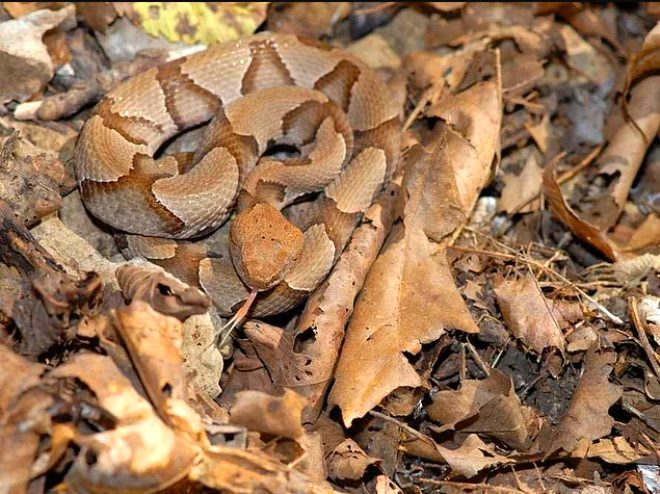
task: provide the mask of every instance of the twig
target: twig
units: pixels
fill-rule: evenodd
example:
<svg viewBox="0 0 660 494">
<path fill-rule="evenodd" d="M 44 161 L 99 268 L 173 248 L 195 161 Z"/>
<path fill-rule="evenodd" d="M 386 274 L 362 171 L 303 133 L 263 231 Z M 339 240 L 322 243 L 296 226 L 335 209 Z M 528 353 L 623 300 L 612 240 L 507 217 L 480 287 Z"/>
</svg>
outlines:
<svg viewBox="0 0 660 494">
<path fill-rule="evenodd" d="M 604 146 L 602 143 L 592 151 L 575 166 L 559 175 L 556 182 L 561 185 L 573 178 L 590 165 L 594 159 L 598 157 Z M 532 202 L 540 198 L 542 190 L 541 189 L 526 201 L 517 207 L 511 214 L 512 215 L 516 214 Z"/>
<path fill-rule="evenodd" d="M 395 418 L 377 411 L 373 410 L 367 412 L 373 416 L 396 425 L 412 436 L 423 441 L 424 443 L 435 444 L 429 437 L 418 431 L 414 429 L 408 425 Z"/>
<path fill-rule="evenodd" d="M 633 297 L 629 297 L 628 301 L 632 319 L 633 325 L 636 329 L 638 333 L 641 346 L 645 352 L 651 366 L 657 378 L 660 378 L 660 367 L 658 355 L 653 349 L 650 344 L 646 332 L 646 323 L 639 315 L 637 304 L 637 300 Z"/>
<path fill-rule="evenodd" d="M 469 351 L 474 360 L 484 373 L 488 376 L 490 376 L 490 367 L 483 361 L 474 347 L 469 340 L 465 342 L 465 345 Z"/>
</svg>

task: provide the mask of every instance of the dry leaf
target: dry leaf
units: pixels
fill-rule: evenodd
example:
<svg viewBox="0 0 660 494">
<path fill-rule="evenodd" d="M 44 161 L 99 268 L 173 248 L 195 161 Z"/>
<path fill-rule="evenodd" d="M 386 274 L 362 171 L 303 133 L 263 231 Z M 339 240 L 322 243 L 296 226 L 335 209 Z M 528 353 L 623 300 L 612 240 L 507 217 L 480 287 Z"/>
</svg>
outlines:
<svg viewBox="0 0 660 494">
<path fill-rule="evenodd" d="M 368 467 L 372 465 L 377 465 L 380 460 L 371 457 L 364 452 L 357 443 L 351 439 L 347 439 L 336 446 L 327 459 L 329 477 L 335 480 L 358 480 L 363 478 Z"/>
<path fill-rule="evenodd" d="M 503 179 L 504 185 L 498 205 L 498 210 L 510 213 L 524 213 L 538 210 L 541 201 L 531 201 L 539 195 L 542 183 L 542 169 L 534 153 L 530 153 L 524 167 L 519 175 L 514 175 L 510 173 L 506 174 Z"/>
<path fill-rule="evenodd" d="M 623 437 L 616 437 L 612 439 L 605 439 L 598 441 L 590 446 L 587 455 L 590 458 L 599 458 L 609 463 L 623 465 L 632 463 L 649 454 L 647 448 L 640 446 L 636 449 L 632 447 L 628 441 Z"/>
<path fill-rule="evenodd" d="M 546 165 L 543 176 L 543 190 L 549 204 L 549 207 L 553 214 L 573 232 L 578 237 L 594 247 L 606 256 L 609 260 L 616 260 L 619 256 L 617 249 L 611 241 L 606 237 L 605 233 L 593 225 L 581 219 L 570 206 L 564 198 L 556 177 L 556 167 L 559 160 L 555 159 Z"/>
<path fill-rule="evenodd" d="M 582 442 L 590 443 L 609 434 L 615 420 L 609 415 L 608 410 L 622 395 L 623 387 L 611 384 L 608 379 L 615 356 L 614 352 L 606 350 L 599 350 L 593 346 L 586 357 L 586 368 L 578 385 L 572 397 L 569 409 L 562 419 L 551 443 L 546 452 L 546 458 L 560 448 L 569 453 L 575 451 Z"/>
<path fill-rule="evenodd" d="M 504 281 L 494 289 L 500 309 L 507 325 L 513 334 L 540 355 L 547 348 L 552 347 L 557 348 L 563 352 L 565 345 L 564 337 L 552 311 L 550 303 L 545 298 L 531 275 L 527 274 L 521 279 Z"/>
<path fill-rule="evenodd" d="M 407 454 L 439 462 L 446 462 L 455 473 L 469 478 L 474 477 L 483 469 L 502 464 L 506 464 L 512 461 L 505 457 L 496 453 L 494 447 L 486 444 L 475 434 L 470 434 L 458 448 L 452 449 L 438 445 L 429 438 L 425 441 L 417 439 L 402 443 L 401 447 Z"/>
<path fill-rule="evenodd" d="M 249 390 L 239 392 L 236 396 L 235 402 L 230 411 L 230 419 L 231 423 L 243 426 L 250 430 L 266 434 L 294 439 L 300 438 L 304 433 L 301 421 L 302 410 L 307 404 L 305 399 L 290 389 L 285 389 L 283 396 L 273 396 L 262 392 Z"/>
<path fill-rule="evenodd" d="M 432 395 L 433 403 L 426 407 L 428 413 L 431 418 L 443 424 L 437 431 L 442 431 L 450 429 L 478 433 L 497 439 L 518 450 L 526 450 L 529 444 L 528 433 L 525 423 L 520 401 L 515 392 L 510 378 L 496 369 L 492 369 L 490 376 L 484 380 L 471 380 L 463 381 L 460 389 L 456 391 L 441 391 Z"/>
<path fill-rule="evenodd" d="M 171 485 L 186 475 L 197 453 L 197 448 L 191 443 L 178 436 L 157 417 L 149 403 L 136 392 L 127 378 L 123 376 L 109 357 L 83 353 L 77 355 L 66 364 L 55 369 L 50 374 L 51 378 L 73 377 L 82 381 L 96 396 L 100 405 L 115 417 L 119 423 L 116 428 L 77 438 L 82 447 L 66 479 L 72 490 L 97 491 L 107 489 L 121 490 L 144 489 L 161 489 Z"/>
<path fill-rule="evenodd" d="M 343 351 L 335 373 L 335 383 L 328 401 L 342 409 L 344 423 L 348 425 L 356 418 L 364 415 L 397 388 L 421 386 L 421 378 L 406 356 L 419 353 L 422 344 L 437 340 L 449 328 L 472 332 L 479 331 L 455 285 L 445 255 L 445 248 L 452 235 L 466 221 L 482 188 L 488 181 L 498 138 L 500 108 L 497 89 L 491 82 L 476 85 L 451 100 L 439 114 L 447 123 L 438 135 L 431 153 L 424 153 L 419 160 L 413 160 L 405 173 L 403 222 L 395 225 L 381 254 L 372 267 L 349 325 Z"/>
</svg>

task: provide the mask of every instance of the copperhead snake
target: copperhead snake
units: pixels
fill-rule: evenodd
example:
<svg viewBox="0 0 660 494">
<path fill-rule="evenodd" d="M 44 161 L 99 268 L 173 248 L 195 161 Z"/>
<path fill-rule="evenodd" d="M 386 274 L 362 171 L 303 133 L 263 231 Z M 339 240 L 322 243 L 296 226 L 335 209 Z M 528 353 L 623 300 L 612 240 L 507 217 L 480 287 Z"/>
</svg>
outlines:
<svg viewBox="0 0 660 494">
<path fill-rule="evenodd" d="M 250 315 L 261 316 L 287 311 L 299 303 L 321 283 L 348 242 L 357 221 L 395 169 L 400 154 L 400 111 L 384 81 L 373 71 L 346 52 L 291 35 L 262 33 L 241 40 L 211 48 L 138 74 L 107 93 L 81 131 L 74 157 L 77 177 L 85 207 L 102 222 L 129 234 L 122 245 L 128 253 L 145 257 L 208 292 L 222 313 L 231 314 L 252 293 L 259 293 Z M 163 144 L 178 134 L 208 122 L 198 149 L 193 153 L 177 153 L 154 158 Z M 235 209 L 237 214 L 231 225 L 228 244 L 232 260 L 218 256 L 198 242 L 190 241 L 203 237 L 226 221 Z M 307 216 L 287 215 L 287 207 L 314 193 L 320 193 L 307 209 Z M 280 159 L 265 153 L 275 145 L 287 145 L 299 150 L 299 156 Z"/>
</svg>

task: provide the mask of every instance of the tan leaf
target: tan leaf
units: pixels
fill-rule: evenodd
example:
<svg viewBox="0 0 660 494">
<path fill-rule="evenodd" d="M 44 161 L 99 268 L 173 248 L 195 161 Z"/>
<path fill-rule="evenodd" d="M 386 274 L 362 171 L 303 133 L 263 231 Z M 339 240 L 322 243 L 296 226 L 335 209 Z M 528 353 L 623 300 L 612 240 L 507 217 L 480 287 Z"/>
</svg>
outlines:
<svg viewBox="0 0 660 494">
<path fill-rule="evenodd" d="M 631 86 L 637 81 L 657 71 L 660 66 L 660 20 L 653 29 L 648 33 L 640 50 L 631 57 L 628 68 L 624 92 L 628 92 Z"/>
<path fill-rule="evenodd" d="M 599 350 L 594 345 L 587 354 L 585 371 L 572 397 L 567 413 L 563 416 L 549 448 L 546 453 L 546 457 L 561 448 L 568 453 L 573 452 L 581 442 L 599 439 L 609 434 L 614 423 L 614 419 L 608 413 L 609 408 L 622 396 L 623 387 L 611 384 L 608 379 L 615 357 L 614 352 L 606 350 Z"/>
<path fill-rule="evenodd" d="M 623 437 L 616 437 L 612 439 L 603 439 L 591 445 L 586 456 L 590 458 L 599 458 L 609 463 L 625 465 L 632 463 L 649 454 L 648 449 L 642 446 L 638 446 L 637 450 L 631 446 L 629 442 Z"/>
<path fill-rule="evenodd" d="M 362 478 L 369 466 L 378 464 L 380 460 L 371 457 L 364 452 L 357 443 L 351 439 L 346 439 L 334 449 L 327 459 L 329 477 L 335 480 L 358 480 Z"/>
<path fill-rule="evenodd" d="M 77 355 L 66 364 L 57 368 L 50 373 L 50 377 L 56 378 L 75 377 L 87 385 L 97 397 L 99 404 L 118 419 L 118 427 L 77 439 L 83 444 L 67 479 L 73 491 L 133 490 L 138 489 L 161 490 L 186 476 L 197 453 L 197 446 L 177 434 L 159 419 L 150 404 L 135 391 L 130 382 L 107 356 L 83 353 Z"/>
<path fill-rule="evenodd" d="M 301 421 L 302 410 L 306 406 L 307 402 L 304 398 L 287 388 L 282 396 L 274 396 L 258 391 L 247 390 L 239 392 L 236 396 L 235 402 L 230 411 L 230 422 L 245 427 L 249 430 L 271 435 L 285 437 L 293 439 L 300 438 L 304 433 Z"/>
<path fill-rule="evenodd" d="M 455 285 L 445 255 L 445 247 L 459 228 L 466 222 L 480 192 L 489 179 L 499 133 L 501 112 L 496 85 L 484 82 L 447 101 L 446 107 L 437 114 L 447 122 L 436 136 L 431 150 L 409 164 L 404 181 L 404 194 L 403 222 L 395 225 L 379 257 L 372 267 L 349 324 L 343 350 L 335 374 L 335 383 L 329 397 L 329 404 L 340 406 L 345 424 L 350 425 L 355 418 L 363 416 L 397 388 L 421 386 L 420 376 L 406 356 L 419 353 L 423 344 L 437 340 L 449 328 L 470 332 L 479 331 Z"/>
<path fill-rule="evenodd" d="M 511 463 L 509 459 L 496 453 L 493 446 L 485 444 L 476 434 L 469 434 L 462 445 L 455 449 L 451 449 L 438 445 L 429 438 L 427 442 L 417 439 L 403 443 L 402 447 L 407 454 L 440 462 L 446 462 L 456 474 L 470 478 L 475 476 L 483 469 L 502 464 Z"/>
<path fill-rule="evenodd" d="M 570 206 L 564 198 L 556 177 L 556 167 L 559 160 L 555 159 L 546 165 L 543 176 L 543 191 L 548 201 L 551 212 L 563 223 L 578 237 L 597 249 L 607 257 L 612 260 L 616 260 L 619 256 L 617 249 L 611 241 L 606 237 L 605 233 L 593 225 L 581 219 Z"/>
<path fill-rule="evenodd" d="M 551 310 L 550 304 L 544 297 L 531 275 L 527 274 L 523 278 L 505 281 L 495 288 L 497 301 L 505 321 L 513 334 L 540 355 L 545 348 L 552 347 L 558 348 L 563 352 L 565 346 L 564 337 L 558 324 Z"/>
<path fill-rule="evenodd" d="M 522 212 L 523 213 L 538 210 L 539 205 L 539 201 L 530 202 L 539 194 L 542 183 L 542 170 L 534 153 L 530 153 L 522 171 L 519 175 L 507 174 L 503 177 L 504 187 L 498 205 L 498 210 L 510 213 Z"/>
<path fill-rule="evenodd" d="M 632 56 L 627 70 L 624 92 L 627 97 L 623 101 L 626 119 L 611 138 L 607 148 L 598 160 L 600 167 L 599 173 L 611 179 L 613 183 L 592 205 L 593 215 L 588 219 L 603 230 L 609 229 L 616 223 L 626 202 L 631 188 L 649 148 L 660 128 L 660 77 L 656 74 L 660 66 L 660 21 L 647 35 L 640 50 Z"/>
<path fill-rule="evenodd" d="M 463 381 L 460 389 L 456 391 L 440 391 L 432 396 L 433 403 L 425 408 L 431 418 L 444 424 L 438 431 L 453 429 L 465 432 L 473 432 L 483 434 L 499 440 L 515 449 L 522 450 L 526 449 L 528 445 L 528 434 L 520 402 L 514 390 L 510 378 L 496 369 L 492 369 L 490 376 L 484 380 L 471 380 Z M 469 419 L 468 423 L 460 424 Z"/>
</svg>

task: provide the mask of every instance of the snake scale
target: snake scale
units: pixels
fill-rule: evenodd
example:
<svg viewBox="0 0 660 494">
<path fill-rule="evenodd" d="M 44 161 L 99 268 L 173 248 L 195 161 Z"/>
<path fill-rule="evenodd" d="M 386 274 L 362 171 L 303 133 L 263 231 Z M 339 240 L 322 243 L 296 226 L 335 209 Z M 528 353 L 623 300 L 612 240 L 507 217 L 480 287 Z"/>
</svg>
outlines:
<svg viewBox="0 0 660 494">
<path fill-rule="evenodd" d="M 344 51 L 292 35 L 263 32 L 234 42 L 216 46 L 141 73 L 118 85 L 101 100 L 81 131 L 73 160 L 84 204 L 97 219 L 127 234 L 124 249 L 158 263 L 182 279 L 206 290 L 223 313 L 233 313 L 251 294 L 257 294 L 251 315 L 262 316 L 287 311 L 302 301 L 321 283 L 346 245 L 357 222 L 396 167 L 400 151 L 400 112 L 386 84 L 375 72 Z M 195 241 L 217 228 L 235 212 L 229 235 L 230 259 L 217 257 Z M 175 136 L 207 123 L 197 151 L 158 156 L 160 148 Z M 287 207 L 316 193 L 304 217 L 288 218 Z M 267 151 L 282 144 L 299 152 L 281 159 Z"/>
</svg>

